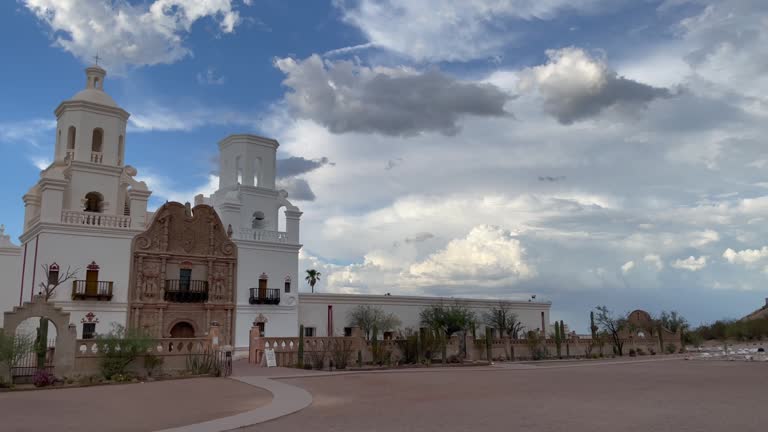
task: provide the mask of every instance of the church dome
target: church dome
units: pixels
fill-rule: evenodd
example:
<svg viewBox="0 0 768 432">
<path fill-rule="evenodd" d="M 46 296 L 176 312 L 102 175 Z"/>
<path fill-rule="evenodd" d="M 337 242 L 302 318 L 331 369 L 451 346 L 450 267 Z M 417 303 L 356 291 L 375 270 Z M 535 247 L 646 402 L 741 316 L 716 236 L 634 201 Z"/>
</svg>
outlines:
<svg viewBox="0 0 768 432">
<path fill-rule="evenodd" d="M 105 92 L 102 90 L 92 88 L 88 88 L 79 92 L 69 100 L 76 101 L 83 101 L 95 103 L 112 107 L 118 107 L 117 103 Z"/>
<path fill-rule="evenodd" d="M 86 88 L 75 95 L 69 100 L 74 101 L 82 101 L 94 103 L 112 107 L 118 107 L 117 103 L 103 90 L 103 85 L 106 74 L 106 70 L 97 65 L 86 68 Z"/>
</svg>

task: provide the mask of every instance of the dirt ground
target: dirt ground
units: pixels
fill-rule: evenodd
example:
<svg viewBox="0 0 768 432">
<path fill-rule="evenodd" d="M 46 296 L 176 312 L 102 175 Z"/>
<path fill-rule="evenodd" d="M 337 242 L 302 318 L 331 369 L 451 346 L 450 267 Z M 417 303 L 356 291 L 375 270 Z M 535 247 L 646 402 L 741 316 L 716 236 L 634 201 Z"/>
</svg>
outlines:
<svg viewBox="0 0 768 432">
<path fill-rule="evenodd" d="M 246 429 L 259 432 L 303 430 L 364 432 L 421 431 L 572 431 L 576 432 L 623 431 L 764 431 L 768 422 L 768 411 L 763 408 L 768 400 L 768 363 L 722 362 L 672 360 L 666 361 L 602 364 L 584 364 L 566 367 L 550 364 L 539 366 L 520 365 L 516 368 L 496 370 L 466 368 L 459 371 L 366 374 L 287 379 L 282 381 L 308 389 L 314 397 L 313 405 L 301 412 Z"/>
<path fill-rule="evenodd" d="M 269 392 L 237 381 L 219 378 L 200 378 L 137 384 L 132 384 L 0 393 L 0 430 L 17 432 L 62 431 L 93 432 L 122 431 L 149 431 L 186 425 L 240 413 L 271 402 L 272 396 Z"/>
</svg>

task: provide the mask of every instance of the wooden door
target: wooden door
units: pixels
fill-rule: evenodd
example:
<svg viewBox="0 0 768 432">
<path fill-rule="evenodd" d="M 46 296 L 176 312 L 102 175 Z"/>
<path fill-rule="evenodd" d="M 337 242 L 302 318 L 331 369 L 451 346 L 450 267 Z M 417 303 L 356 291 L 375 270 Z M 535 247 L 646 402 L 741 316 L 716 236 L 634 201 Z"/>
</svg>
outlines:
<svg viewBox="0 0 768 432">
<path fill-rule="evenodd" d="M 259 293 L 259 298 L 262 299 L 266 299 L 267 295 L 267 286 L 268 280 L 266 279 L 260 279 L 259 281 L 259 285 L 258 289 Z"/>
<path fill-rule="evenodd" d="M 93 296 L 98 295 L 98 271 L 94 270 L 88 270 L 86 273 L 86 295 Z"/>
<path fill-rule="evenodd" d="M 191 283 L 191 269 L 180 269 L 180 273 L 179 288 L 182 291 L 189 291 Z"/>
</svg>

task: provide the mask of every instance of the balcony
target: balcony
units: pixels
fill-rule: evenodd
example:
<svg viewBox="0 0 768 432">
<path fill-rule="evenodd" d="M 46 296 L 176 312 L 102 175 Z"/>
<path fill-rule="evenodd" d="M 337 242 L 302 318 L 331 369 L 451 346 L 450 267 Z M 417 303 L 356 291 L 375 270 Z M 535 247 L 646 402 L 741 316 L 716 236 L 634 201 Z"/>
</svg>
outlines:
<svg viewBox="0 0 768 432">
<path fill-rule="evenodd" d="M 246 228 L 239 228 L 235 235 L 236 238 L 242 240 L 253 240 L 277 243 L 288 243 L 288 237 L 286 232 Z"/>
<path fill-rule="evenodd" d="M 253 305 L 253 304 L 257 304 L 278 305 L 280 302 L 280 289 L 268 289 L 250 288 L 250 294 L 249 303 Z"/>
<path fill-rule="evenodd" d="M 72 296 L 72 300 L 87 300 L 110 301 L 113 295 L 113 281 L 97 281 L 75 280 L 73 281 Z"/>
<path fill-rule="evenodd" d="M 164 297 L 164 301 L 180 303 L 200 303 L 208 301 L 208 282 L 201 280 L 185 280 L 174 279 L 170 280 L 166 280 Z"/>
<path fill-rule="evenodd" d="M 89 212 L 70 210 L 62 210 L 61 223 L 69 225 L 77 225 L 96 226 L 110 228 L 118 228 L 129 229 L 131 226 L 131 220 L 130 216 L 119 216 L 93 212 Z"/>
<path fill-rule="evenodd" d="M 91 154 L 91 161 L 92 163 L 101 164 L 103 159 L 103 154 L 102 152 L 98 152 L 92 151 Z"/>
</svg>

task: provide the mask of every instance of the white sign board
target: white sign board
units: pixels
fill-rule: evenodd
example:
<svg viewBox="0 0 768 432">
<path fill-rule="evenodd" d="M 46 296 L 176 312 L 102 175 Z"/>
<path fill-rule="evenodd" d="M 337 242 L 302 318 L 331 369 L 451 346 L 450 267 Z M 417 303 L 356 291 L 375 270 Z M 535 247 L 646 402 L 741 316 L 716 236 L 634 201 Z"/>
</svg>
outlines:
<svg viewBox="0 0 768 432">
<path fill-rule="evenodd" d="M 274 349 L 265 349 L 265 355 L 267 366 L 268 367 L 277 367 L 276 360 Z"/>
</svg>

